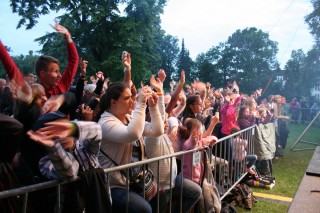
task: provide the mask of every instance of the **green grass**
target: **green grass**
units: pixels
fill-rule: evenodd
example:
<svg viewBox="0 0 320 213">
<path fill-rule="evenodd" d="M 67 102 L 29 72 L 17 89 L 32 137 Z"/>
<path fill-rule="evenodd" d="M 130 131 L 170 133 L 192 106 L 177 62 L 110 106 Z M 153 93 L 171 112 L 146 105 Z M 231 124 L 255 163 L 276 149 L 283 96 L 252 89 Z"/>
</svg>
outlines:
<svg viewBox="0 0 320 213">
<path fill-rule="evenodd" d="M 279 157 L 277 160 L 273 159 L 273 168 L 274 174 L 273 174 L 276 179 L 276 183 L 275 187 L 271 190 L 260 189 L 258 188 L 253 188 L 254 192 L 269 194 L 293 198 L 297 190 L 311 158 L 315 150 L 301 151 L 291 151 L 292 146 L 307 126 L 309 124 L 297 124 L 299 125 L 288 124 L 288 128 L 290 132 L 286 149 L 284 157 Z M 267 212 L 280 213 L 287 212 L 289 205 L 269 200 L 263 200 L 258 198 L 258 202 L 254 204 L 251 211 L 240 208 L 238 208 L 239 212 L 248 212 L 261 213 Z M 303 137 L 302 140 L 317 143 L 320 145 L 320 126 L 318 120 L 317 123 L 308 130 Z M 300 148 L 315 148 L 316 146 L 300 142 L 296 144 L 295 149 Z"/>
</svg>

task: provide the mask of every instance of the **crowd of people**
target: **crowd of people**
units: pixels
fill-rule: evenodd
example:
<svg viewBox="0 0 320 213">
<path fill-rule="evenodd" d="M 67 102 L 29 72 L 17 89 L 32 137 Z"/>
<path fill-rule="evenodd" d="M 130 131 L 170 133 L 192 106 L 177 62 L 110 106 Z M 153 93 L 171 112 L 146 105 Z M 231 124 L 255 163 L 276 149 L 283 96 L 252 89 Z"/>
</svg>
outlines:
<svg viewBox="0 0 320 213">
<path fill-rule="evenodd" d="M 210 84 L 196 81 L 186 85 L 184 71 L 181 71 L 179 83 L 170 83 L 171 90 L 167 93 L 162 86 L 167 74 L 161 68 L 157 75 L 150 78 L 150 85 L 142 85 L 138 89 L 131 79 L 131 55 L 124 50 L 121 61 L 124 67 L 124 80 L 120 82 L 112 82 L 100 70 L 86 82 L 88 61 L 79 58 L 76 47 L 68 30 L 59 24 L 55 24 L 54 29 L 66 38 L 68 64 L 61 74 L 58 60 L 53 57 L 44 55 L 39 57 L 35 64 L 35 74 L 30 73 L 24 77 L 9 55 L 4 45 L 0 41 L 0 59 L 7 73 L 7 79 L 0 79 L 0 137 L 0 162 L 12 165 L 23 186 L 50 180 L 69 180 L 80 176 L 82 180 L 81 187 L 85 192 L 88 201 L 80 206 L 70 193 L 76 194 L 79 183 L 66 187 L 63 208 L 64 213 L 76 209 L 85 209 L 89 212 L 124 212 L 128 204 L 128 212 L 155 212 L 157 207 L 161 205 L 161 212 L 167 212 L 171 195 L 173 212 L 188 212 L 199 201 L 201 194 L 200 182 L 203 175 L 201 161 L 193 162 L 194 154 L 187 154 L 183 159 L 175 158 L 162 160 L 159 164 L 161 173 L 158 173 L 158 163 L 150 163 L 149 166 L 159 183 L 159 194 L 149 201 L 133 190 L 126 191 L 127 176 L 119 171 L 105 176 L 103 169 L 117 166 L 205 146 L 213 146 L 219 139 L 256 124 L 275 122 L 277 127 L 277 147 L 285 150 L 288 134 L 285 123 L 290 118 L 284 113 L 285 98 L 279 95 L 261 99 L 262 89 L 258 89 L 252 94 L 242 94 L 236 80 L 224 88 L 214 88 Z M 247 155 L 247 141 L 237 137 L 233 140 L 228 140 L 225 147 L 228 151 L 218 157 L 238 162 L 247 159 L 246 172 L 254 174 L 252 167 L 257 159 L 255 155 Z M 31 193 L 29 197 L 31 207 L 34 212 L 55 212 L 55 190 L 49 189 Z M 91 198 L 99 192 L 98 200 Z M 239 176 L 239 169 L 235 168 L 235 174 Z M 132 170 L 129 176 L 134 176 L 136 171 Z M 179 204 L 181 192 L 183 203 Z M 76 76 L 79 68 L 80 74 Z"/>
<path fill-rule="evenodd" d="M 291 115 L 291 123 L 294 124 L 299 124 L 299 123 L 303 124 L 311 120 L 316 116 L 319 111 L 319 103 L 318 103 L 315 101 L 307 101 L 307 99 L 305 98 L 301 98 L 300 102 L 295 96 L 290 102 L 289 107 L 289 112 Z"/>
</svg>

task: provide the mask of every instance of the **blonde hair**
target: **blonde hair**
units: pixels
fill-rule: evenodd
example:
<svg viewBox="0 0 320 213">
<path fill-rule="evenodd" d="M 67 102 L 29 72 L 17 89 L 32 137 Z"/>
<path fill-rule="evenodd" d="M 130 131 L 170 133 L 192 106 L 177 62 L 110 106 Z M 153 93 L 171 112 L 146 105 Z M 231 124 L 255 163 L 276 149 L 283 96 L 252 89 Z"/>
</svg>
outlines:
<svg viewBox="0 0 320 213">
<path fill-rule="evenodd" d="M 44 87 L 40 84 L 38 83 L 34 83 L 31 85 L 32 93 L 32 98 L 33 100 L 44 94 L 46 94 L 45 91 Z"/>
</svg>

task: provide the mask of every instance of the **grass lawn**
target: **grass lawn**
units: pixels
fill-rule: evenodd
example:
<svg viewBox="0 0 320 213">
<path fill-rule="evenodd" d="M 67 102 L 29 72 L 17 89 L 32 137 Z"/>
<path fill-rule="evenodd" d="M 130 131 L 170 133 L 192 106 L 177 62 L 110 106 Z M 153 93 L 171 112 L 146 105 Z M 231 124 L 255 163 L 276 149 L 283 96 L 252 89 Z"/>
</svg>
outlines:
<svg viewBox="0 0 320 213">
<path fill-rule="evenodd" d="M 293 198 L 297 190 L 311 158 L 315 150 L 291 151 L 292 146 L 307 126 L 309 124 L 300 124 L 296 125 L 292 124 L 288 124 L 288 128 L 290 132 L 286 149 L 284 157 L 280 157 L 273 160 L 273 175 L 276 179 L 276 183 L 275 187 L 271 190 L 260 189 L 258 188 L 253 188 L 253 191 L 256 192 L 281 196 Z M 287 204 L 271 200 L 265 200 L 258 198 L 258 202 L 254 204 L 251 211 L 238 208 L 239 212 L 249 212 L 260 213 L 265 212 L 280 213 L 287 212 L 290 204 Z M 317 143 L 320 145 L 320 124 L 318 120 L 313 127 L 309 129 L 303 137 L 302 140 Z M 303 143 L 299 142 L 294 149 L 307 147 L 310 148 L 315 148 L 316 146 Z"/>
</svg>

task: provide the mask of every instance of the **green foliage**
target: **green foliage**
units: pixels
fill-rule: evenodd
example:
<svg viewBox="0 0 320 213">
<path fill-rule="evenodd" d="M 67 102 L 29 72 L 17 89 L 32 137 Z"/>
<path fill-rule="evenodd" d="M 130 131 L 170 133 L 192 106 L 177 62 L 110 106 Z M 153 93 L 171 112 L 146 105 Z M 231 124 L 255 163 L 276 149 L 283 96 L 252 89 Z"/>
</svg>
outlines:
<svg viewBox="0 0 320 213">
<path fill-rule="evenodd" d="M 248 93 L 260 87 L 264 87 L 267 83 L 272 72 L 274 70 L 279 66 L 276 60 L 276 55 L 278 51 L 277 42 L 271 41 L 268 34 L 259 30 L 255 28 L 247 28 L 242 31 L 238 30 L 229 37 L 226 43 L 226 47 L 223 52 L 223 55 L 227 53 L 227 58 L 230 58 L 230 68 L 229 79 L 233 80 L 237 80 L 241 86 L 241 91 Z"/>
<path fill-rule="evenodd" d="M 269 35 L 255 28 L 247 28 L 243 30 L 238 30 L 230 36 L 226 42 L 222 42 L 217 46 L 210 49 L 207 53 L 199 55 L 196 61 L 196 65 L 199 72 L 199 76 L 201 80 L 208 79 L 211 81 L 215 87 L 225 86 L 227 82 L 236 80 L 240 86 L 241 92 L 250 93 L 254 90 L 261 87 L 264 88 L 273 72 L 273 71 L 277 69 L 279 65 L 276 59 L 277 47 L 277 43 L 269 39 Z M 216 85 L 213 82 L 214 80 L 218 81 Z"/>
<path fill-rule="evenodd" d="M 34 55 L 32 51 L 31 52 L 30 50 L 28 55 L 11 56 L 14 61 L 18 66 L 18 67 L 24 76 L 25 75 L 31 72 L 35 74 L 34 70 L 34 66 L 35 62 L 38 57 L 37 55 Z M 6 76 L 6 72 L 1 62 L 0 65 L 0 78 L 5 78 Z M 10 48 L 7 48 L 9 52 L 10 52 Z"/>
<path fill-rule="evenodd" d="M 104 0 L 70 1 L 57 0 L 37 1 L 27 0 L 22 3 L 17 0 L 11 0 L 13 11 L 18 13 L 21 17 L 18 27 L 25 26 L 30 29 L 35 25 L 39 16 L 47 12 L 42 8 L 49 8 L 56 11 L 64 10 L 65 14 L 59 17 L 60 23 L 68 28 L 72 35 L 73 39 L 76 43 L 80 57 L 89 60 L 88 75 L 92 75 L 99 70 L 103 71 L 107 77 L 110 77 L 112 81 L 121 80 L 123 77 L 121 58 L 121 53 L 125 50 L 131 53 L 132 57 L 132 77 L 135 84 L 147 80 L 151 74 L 155 72 L 165 64 L 172 73 L 176 58 L 171 55 L 177 53 L 177 40 L 165 34 L 160 25 L 160 15 L 167 0 L 159 0 L 155 1 L 145 0 Z M 63 63 L 66 59 L 65 47 L 63 38 L 55 33 L 51 33 L 38 38 L 37 41 L 44 46 L 41 53 L 54 56 Z M 168 52 L 163 52 L 159 51 L 163 46 L 167 47 Z M 118 8 L 124 8 L 123 12 Z M 28 15 L 32 12 L 32 16 Z"/>
<path fill-rule="evenodd" d="M 305 72 L 305 67 L 304 63 L 306 57 L 302 50 L 301 49 L 296 51 L 292 51 L 291 58 L 286 64 L 285 69 L 285 75 L 287 79 L 287 81 L 285 85 L 284 94 L 290 101 L 293 97 L 298 97 L 305 96 L 304 92 L 304 88 L 303 88 L 305 84 L 303 82 L 304 79 L 302 77 L 306 71 Z"/>
<path fill-rule="evenodd" d="M 172 75 L 176 72 L 175 67 L 176 61 L 177 63 L 177 58 L 179 51 L 178 40 L 177 38 L 170 35 L 166 35 L 162 38 L 159 38 L 160 41 L 158 43 L 158 48 L 160 48 L 156 51 L 159 52 L 161 56 L 161 65 L 160 67 L 165 70 L 167 76 L 163 86 L 166 88 L 170 88 L 169 84 L 171 80 L 172 82 Z"/>
<path fill-rule="evenodd" d="M 189 51 L 185 48 L 184 42 L 184 38 L 182 41 L 181 50 L 178 57 L 177 66 L 176 81 L 177 79 L 177 82 L 180 77 L 180 71 L 183 70 L 185 71 L 186 82 L 189 83 L 194 81 L 197 77 L 197 75 L 194 68 L 194 63 L 190 57 Z"/>
<path fill-rule="evenodd" d="M 307 24 L 308 24 L 311 31 L 311 35 L 312 33 L 314 37 L 317 44 L 318 46 L 320 43 L 320 18 L 319 20 L 320 12 L 320 1 L 318 0 L 311 0 L 311 2 L 313 6 L 314 10 L 308 15 L 306 16 L 305 20 Z"/>
</svg>

